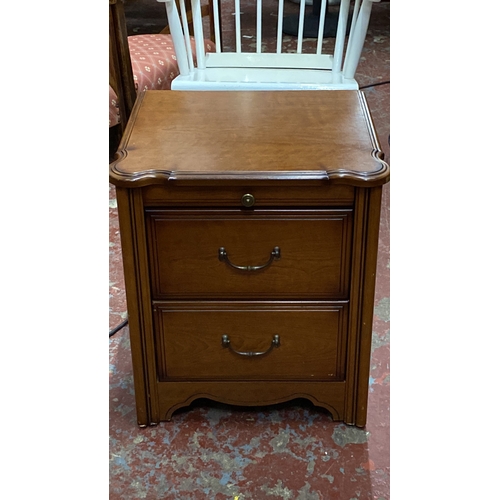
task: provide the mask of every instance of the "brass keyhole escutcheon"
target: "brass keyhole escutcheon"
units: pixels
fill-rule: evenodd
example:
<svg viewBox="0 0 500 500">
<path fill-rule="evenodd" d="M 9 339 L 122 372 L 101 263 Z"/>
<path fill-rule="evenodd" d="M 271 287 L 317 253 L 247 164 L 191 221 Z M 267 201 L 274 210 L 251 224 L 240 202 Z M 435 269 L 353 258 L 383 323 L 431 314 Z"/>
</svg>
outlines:
<svg viewBox="0 0 500 500">
<path fill-rule="evenodd" d="M 253 206 L 255 202 L 255 199 L 253 195 L 251 194 L 244 194 L 241 199 L 241 202 L 244 207 L 249 208 Z"/>
</svg>

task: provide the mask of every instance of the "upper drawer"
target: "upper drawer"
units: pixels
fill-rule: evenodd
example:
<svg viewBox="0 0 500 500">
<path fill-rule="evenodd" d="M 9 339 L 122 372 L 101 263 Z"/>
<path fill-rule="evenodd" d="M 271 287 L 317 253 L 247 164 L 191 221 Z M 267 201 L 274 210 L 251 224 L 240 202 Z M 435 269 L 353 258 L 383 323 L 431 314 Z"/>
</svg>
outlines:
<svg viewBox="0 0 500 500">
<path fill-rule="evenodd" d="M 219 299 L 223 298 L 296 299 L 339 299 L 348 297 L 351 250 L 352 210 L 319 209 L 311 210 L 154 210 L 146 212 L 152 291 L 153 298 L 158 300 L 177 298 Z"/>
</svg>

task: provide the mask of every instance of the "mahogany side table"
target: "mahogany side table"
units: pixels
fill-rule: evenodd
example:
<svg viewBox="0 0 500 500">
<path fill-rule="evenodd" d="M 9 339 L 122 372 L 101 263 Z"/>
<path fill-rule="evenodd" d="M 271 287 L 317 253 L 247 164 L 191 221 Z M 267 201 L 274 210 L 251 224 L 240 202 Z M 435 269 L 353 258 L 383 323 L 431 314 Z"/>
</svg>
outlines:
<svg viewBox="0 0 500 500">
<path fill-rule="evenodd" d="M 305 398 L 329 411 L 334 419 L 363 427 L 366 422 L 375 280 L 382 185 L 389 181 L 389 168 L 384 160 L 362 91 L 197 92 L 149 91 L 139 95 L 114 162 L 110 166 L 110 180 L 116 187 L 120 224 L 138 424 L 144 426 L 171 419 L 174 411 L 201 397 L 233 405 L 258 406 Z"/>
</svg>

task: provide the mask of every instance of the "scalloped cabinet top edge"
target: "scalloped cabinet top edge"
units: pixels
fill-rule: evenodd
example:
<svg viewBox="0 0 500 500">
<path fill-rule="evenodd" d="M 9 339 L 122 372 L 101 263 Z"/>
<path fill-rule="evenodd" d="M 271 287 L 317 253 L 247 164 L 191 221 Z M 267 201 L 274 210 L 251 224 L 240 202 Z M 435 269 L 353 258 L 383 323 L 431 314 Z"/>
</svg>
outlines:
<svg viewBox="0 0 500 500">
<path fill-rule="evenodd" d="M 389 181 L 389 166 L 385 163 L 364 94 L 360 91 L 242 91 L 234 92 L 146 91 L 139 95 L 114 161 L 110 165 L 110 183 L 122 187 L 141 187 L 174 181 L 178 184 L 215 183 L 266 183 L 275 180 L 281 183 L 288 181 L 323 182 L 327 181 L 361 187 L 373 187 Z"/>
</svg>

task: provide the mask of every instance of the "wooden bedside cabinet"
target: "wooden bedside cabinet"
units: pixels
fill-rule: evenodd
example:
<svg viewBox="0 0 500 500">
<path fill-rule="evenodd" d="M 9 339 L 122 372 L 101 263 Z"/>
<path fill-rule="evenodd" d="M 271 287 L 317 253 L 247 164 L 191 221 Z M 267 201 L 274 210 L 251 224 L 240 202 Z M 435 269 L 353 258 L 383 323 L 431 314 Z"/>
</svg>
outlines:
<svg viewBox="0 0 500 500">
<path fill-rule="evenodd" d="M 138 424 L 143 426 L 170 419 L 174 411 L 200 397 L 234 405 L 261 406 L 303 397 L 328 410 L 334 419 L 364 427 L 366 419 L 375 279 L 382 184 L 389 180 L 389 168 L 383 159 L 363 93 L 356 91 L 203 92 L 149 91 L 139 96 L 115 160 L 110 166 L 110 181 L 116 185 L 126 287 Z"/>
</svg>

